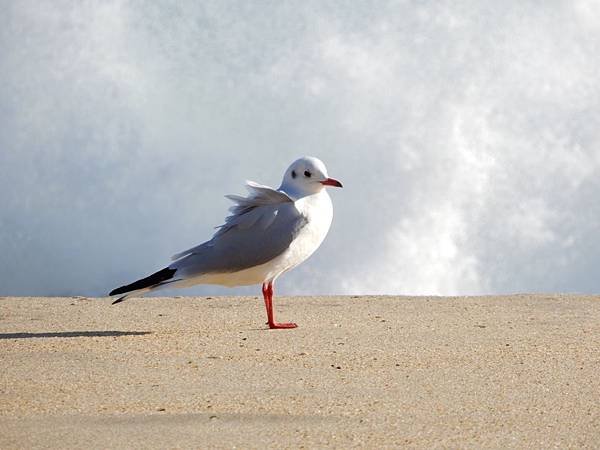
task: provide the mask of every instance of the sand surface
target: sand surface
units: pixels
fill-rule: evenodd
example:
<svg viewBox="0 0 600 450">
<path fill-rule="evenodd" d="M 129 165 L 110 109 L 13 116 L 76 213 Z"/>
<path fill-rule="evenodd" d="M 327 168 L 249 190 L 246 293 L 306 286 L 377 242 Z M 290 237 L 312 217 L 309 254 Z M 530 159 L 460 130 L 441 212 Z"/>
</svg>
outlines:
<svg viewBox="0 0 600 450">
<path fill-rule="evenodd" d="M 277 320 L 298 322 L 296 330 L 266 330 L 262 299 L 247 297 L 133 299 L 112 307 L 107 299 L 69 298 L 0 298 L 0 449 L 44 448 L 381 448 L 404 447 L 439 448 L 600 448 L 600 296 L 522 295 L 497 297 L 299 297 L 275 298 Z"/>
</svg>

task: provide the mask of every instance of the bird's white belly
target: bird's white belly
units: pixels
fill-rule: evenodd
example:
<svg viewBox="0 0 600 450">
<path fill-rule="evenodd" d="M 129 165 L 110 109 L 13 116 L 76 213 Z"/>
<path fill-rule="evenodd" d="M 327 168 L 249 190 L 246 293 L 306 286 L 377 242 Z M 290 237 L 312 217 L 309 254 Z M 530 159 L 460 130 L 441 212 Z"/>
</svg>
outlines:
<svg viewBox="0 0 600 450">
<path fill-rule="evenodd" d="M 331 225 L 333 212 L 331 201 L 324 189 L 321 193 L 299 199 L 294 203 L 299 211 L 307 217 L 307 224 L 303 227 L 287 249 L 281 254 L 266 263 L 239 271 L 226 273 L 210 273 L 178 282 L 179 286 L 189 286 L 197 284 L 215 284 L 227 286 L 237 286 L 258 284 L 274 280 L 280 275 L 301 263 L 314 253 L 323 241 Z"/>
</svg>

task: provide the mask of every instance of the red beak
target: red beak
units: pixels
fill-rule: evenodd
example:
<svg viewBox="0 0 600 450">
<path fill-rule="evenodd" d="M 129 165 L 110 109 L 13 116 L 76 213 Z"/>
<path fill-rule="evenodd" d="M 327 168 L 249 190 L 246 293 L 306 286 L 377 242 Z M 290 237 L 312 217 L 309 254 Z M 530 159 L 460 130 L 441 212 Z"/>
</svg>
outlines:
<svg viewBox="0 0 600 450">
<path fill-rule="evenodd" d="M 342 188 L 343 187 L 341 182 L 335 179 L 331 178 L 328 178 L 324 180 L 320 183 L 326 186 L 331 186 L 338 187 Z"/>
</svg>

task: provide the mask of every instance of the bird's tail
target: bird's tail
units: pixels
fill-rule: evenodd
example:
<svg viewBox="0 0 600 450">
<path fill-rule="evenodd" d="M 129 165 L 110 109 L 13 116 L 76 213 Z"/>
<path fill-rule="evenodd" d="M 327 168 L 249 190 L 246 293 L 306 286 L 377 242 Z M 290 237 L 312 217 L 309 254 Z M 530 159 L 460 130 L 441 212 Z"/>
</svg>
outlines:
<svg viewBox="0 0 600 450">
<path fill-rule="evenodd" d="M 122 286 L 113 290 L 109 294 L 110 296 L 122 294 L 126 294 L 114 301 L 112 305 L 123 301 L 130 296 L 144 294 L 162 285 L 178 281 L 178 280 L 173 279 L 177 269 L 167 267 L 149 276 L 136 281 L 130 284 Z"/>
</svg>

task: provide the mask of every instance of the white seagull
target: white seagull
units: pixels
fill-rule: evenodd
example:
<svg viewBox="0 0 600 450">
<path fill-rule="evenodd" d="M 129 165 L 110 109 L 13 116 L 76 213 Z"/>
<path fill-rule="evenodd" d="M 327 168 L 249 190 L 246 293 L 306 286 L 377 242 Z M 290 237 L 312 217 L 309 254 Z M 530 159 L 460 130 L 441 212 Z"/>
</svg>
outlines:
<svg viewBox="0 0 600 450">
<path fill-rule="evenodd" d="M 198 284 L 212 284 L 228 286 L 242 286 L 262 283 L 262 290 L 266 308 L 269 328 L 296 328 L 296 323 L 278 323 L 274 321 L 273 306 L 273 284 L 279 276 L 303 262 L 320 246 L 329 230 L 333 215 L 332 202 L 324 187 L 328 186 L 343 187 L 340 182 L 328 176 L 326 168 L 322 161 L 314 157 L 302 157 L 291 164 L 285 173 L 280 187 L 276 189 L 249 181 L 246 186 L 250 196 L 226 195 L 236 204 L 229 209 L 231 213 L 210 240 L 173 256 L 173 263 L 158 272 L 127 285 L 114 289 L 109 295 L 125 294 L 112 303 L 119 303 L 131 296 L 142 295 L 166 285 L 170 287 L 187 287 Z"/>
</svg>

